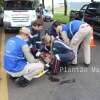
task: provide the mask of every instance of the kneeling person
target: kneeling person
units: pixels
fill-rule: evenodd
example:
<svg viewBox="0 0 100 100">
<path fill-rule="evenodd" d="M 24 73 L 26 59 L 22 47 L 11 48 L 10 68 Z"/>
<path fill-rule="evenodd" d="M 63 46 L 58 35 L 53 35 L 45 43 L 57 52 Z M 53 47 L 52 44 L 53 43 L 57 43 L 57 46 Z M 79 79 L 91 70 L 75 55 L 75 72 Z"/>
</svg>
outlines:
<svg viewBox="0 0 100 100">
<path fill-rule="evenodd" d="M 60 69 L 61 68 L 57 68 L 58 67 L 62 66 L 60 65 L 62 64 L 66 64 L 64 65 L 71 63 L 74 58 L 75 58 L 74 53 L 69 46 L 65 44 L 62 40 L 58 39 L 55 39 L 52 35 L 51 37 L 48 33 L 44 33 L 46 34 L 42 37 L 42 41 L 46 44 L 45 45 L 50 48 L 51 53 L 54 55 L 57 60 L 56 62 L 59 61 L 60 62 L 59 66 L 57 66 L 56 65 L 56 69 L 54 70 Z M 55 73 L 55 71 L 53 72 Z M 54 66 L 54 63 L 53 64 Z"/>
<path fill-rule="evenodd" d="M 31 80 L 33 79 L 36 74 L 44 70 L 44 64 L 38 60 L 34 59 L 33 55 L 31 54 L 30 49 L 27 43 L 27 41 L 30 35 L 30 30 L 28 28 L 24 27 L 22 27 L 19 32 L 19 34 L 13 37 L 12 37 L 7 41 L 4 54 L 4 68 L 7 73 L 12 77 L 18 78 L 16 80 L 18 84 L 19 85 L 23 87 L 28 85 Z"/>
</svg>

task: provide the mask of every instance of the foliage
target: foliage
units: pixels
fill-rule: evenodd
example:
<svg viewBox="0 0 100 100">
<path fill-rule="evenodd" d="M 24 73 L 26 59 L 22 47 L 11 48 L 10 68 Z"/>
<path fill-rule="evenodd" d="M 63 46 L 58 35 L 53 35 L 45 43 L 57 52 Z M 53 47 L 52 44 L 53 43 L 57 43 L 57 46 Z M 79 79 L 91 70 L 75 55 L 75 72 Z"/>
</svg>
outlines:
<svg viewBox="0 0 100 100">
<path fill-rule="evenodd" d="M 33 3 L 33 9 L 36 9 L 39 4 L 39 0 L 34 0 Z"/>
<path fill-rule="evenodd" d="M 53 19 L 59 21 L 63 23 L 67 23 L 69 21 L 69 17 L 64 15 L 63 13 L 55 13 Z"/>
<path fill-rule="evenodd" d="M 5 1 L 1 0 L 0 1 L 0 6 L 3 6 L 3 2 Z"/>
</svg>

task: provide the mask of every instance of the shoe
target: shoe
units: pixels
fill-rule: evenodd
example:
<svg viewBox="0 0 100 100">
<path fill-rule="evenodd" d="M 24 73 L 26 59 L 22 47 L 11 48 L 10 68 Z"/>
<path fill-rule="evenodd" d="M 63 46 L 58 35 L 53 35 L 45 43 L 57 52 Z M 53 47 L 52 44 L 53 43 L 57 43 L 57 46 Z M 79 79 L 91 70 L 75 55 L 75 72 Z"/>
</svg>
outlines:
<svg viewBox="0 0 100 100">
<path fill-rule="evenodd" d="M 70 64 L 75 67 L 79 65 L 77 64 Z"/>
<path fill-rule="evenodd" d="M 20 87 L 26 87 L 29 83 L 31 81 L 29 81 L 22 76 L 20 77 L 15 80 L 15 84 L 19 86 Z"/>
<path fill-rule="evenodd" d="M 9 75 L 9 79 L 13 81 L 14 81 L 19 77 L 13 77 Z"/>
<path fill-rule="evenodd" d="M 89 67 L 91 65 L 89 64 L 84 63 L 84 67 Z"/>
</svg>

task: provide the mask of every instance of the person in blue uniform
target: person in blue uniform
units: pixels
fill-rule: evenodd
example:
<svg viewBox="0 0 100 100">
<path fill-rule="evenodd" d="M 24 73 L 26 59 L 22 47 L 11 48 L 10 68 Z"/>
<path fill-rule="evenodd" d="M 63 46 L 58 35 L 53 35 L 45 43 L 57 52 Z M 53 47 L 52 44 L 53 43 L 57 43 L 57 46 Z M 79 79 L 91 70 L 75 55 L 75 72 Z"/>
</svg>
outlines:
<svg viewBox="0 0 100 100">
<path fill-rule="evenodd" d="M 67 44 L 70 45 L 70 46 L 74 52 L 75 54 L 75 58 L 72 62 L 73 65 L 77 65 L 77 52 L 80 45 L 81 44 L 83 45 L 84 57 L 84 64 L 88 67 L 90 65 L 91 61 L 91 56 L 90 47 L 90 43 L 91 33 L 93 33 L 93 30 L 91 26 L 85 22 L 78 20 L 74 20 L 66 24 L 62 24 L 56 21 L 51 25 L 54 27 L 52 27 L 56 32 L 56 33 L 59 37 L 60 38 Z"/>
<path fill-rule="evenodd" d="M 40 60 L 36 59 L 33 58 L 35 57 L 31 54 L 30 49 L 27 43 L 27 39 L 28 40 L 30 35 L 31 35 L 30 31 L 31 30 L 26 27 L 22 27 L 19 31 L 19 34 L 13 37 L 12 37 L 9 39 L 8 40 L 5 47 L 4 58 L 4 68 L 5 70 L 11 77 L 16 78 L 16 81 L 18 85 L 23 87 L 28 85 L 30 81 L 34 78 L 35 75 L 41 71 L 45 70 L 44 69 L 44 65 Z"/>
</svg>

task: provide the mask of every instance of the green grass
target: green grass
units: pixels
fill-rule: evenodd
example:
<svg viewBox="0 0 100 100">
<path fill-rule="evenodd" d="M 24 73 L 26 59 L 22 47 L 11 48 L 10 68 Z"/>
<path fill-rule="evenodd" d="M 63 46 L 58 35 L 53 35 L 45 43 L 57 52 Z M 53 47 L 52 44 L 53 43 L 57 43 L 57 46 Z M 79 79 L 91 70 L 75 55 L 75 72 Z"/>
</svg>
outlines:
<svg viewBox="0 0 100 100">
<path fill-rule="evenodd" d="M 69 21 L 69 17 L 68 16 L 64 16 L 64 14 L 62 13 L 55 13 L 53 17 L 53 19 L 63 23 L 67 23 Z"/>
</svg>

